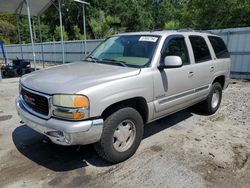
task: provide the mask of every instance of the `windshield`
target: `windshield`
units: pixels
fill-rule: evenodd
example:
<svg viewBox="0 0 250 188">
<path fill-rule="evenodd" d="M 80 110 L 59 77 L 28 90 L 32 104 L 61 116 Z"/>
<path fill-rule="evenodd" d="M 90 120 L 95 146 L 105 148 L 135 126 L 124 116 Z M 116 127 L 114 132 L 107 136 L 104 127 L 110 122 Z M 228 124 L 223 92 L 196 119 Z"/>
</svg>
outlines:
<svg viewBox="0 0 250 188">
<path fill-rule="evenodd" d="M 98 63 L 103 63 L 123 66 L 134 67 L 144 67 L 149 65 L 157 45 L 159 38 L 158 36 L 148 35 L 128 35 L 126 36 L 117 36 L 111 37 L 106 40 L 102 43 L 88 56 L 86 60 L 91 61 Z"/>
</svg>

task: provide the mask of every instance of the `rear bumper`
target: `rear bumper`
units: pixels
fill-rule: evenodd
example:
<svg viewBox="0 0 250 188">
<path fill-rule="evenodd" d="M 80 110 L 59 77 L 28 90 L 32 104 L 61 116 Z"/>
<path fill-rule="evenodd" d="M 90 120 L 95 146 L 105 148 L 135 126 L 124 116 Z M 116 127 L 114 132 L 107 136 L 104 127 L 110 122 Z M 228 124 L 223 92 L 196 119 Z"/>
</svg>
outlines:
<svg viewBox="0 0 250 188">
<path fill-rule="evenodd" d="M 48 119 L 48 120 L 40 118 L 28 112 L 24 107 L 22 99 L 19 96 L 16 101 L 16 107 L 18 114 L 24 123 L 31 128 L 36 131 L 49 137 L 52 142 L 61 145 L 84 145 L 94 143 L 100 140 L 103 128 L 103 119 L 98 119 L 82 121 L 76 121 L 78 122 L 70 121 L 60 120 L 53 118 Z"/>
</svg>

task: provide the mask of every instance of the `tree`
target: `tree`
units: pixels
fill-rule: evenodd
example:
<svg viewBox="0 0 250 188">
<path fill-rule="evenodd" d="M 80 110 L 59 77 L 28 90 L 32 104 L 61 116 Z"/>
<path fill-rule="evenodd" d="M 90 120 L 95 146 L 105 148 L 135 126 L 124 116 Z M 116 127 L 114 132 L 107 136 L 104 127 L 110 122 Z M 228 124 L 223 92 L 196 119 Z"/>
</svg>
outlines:
<svg viewBox="0 0 250 188">
<path fill-rule="evenodd" d="M 16 29 L 15 25 L 13 25 L 14 20 L 15 22 L 15 17 L 13 15 L 6 13 L 1 13 L 0 16 L 0 40 L 4 42 L 4 44 L 15 43 L 17 41 L 16 34 Z"/>
<path fill-rule="evenodd" d="M 84 35 L 81 34 L 80 31 L 79 27 L 76 25 L 74 25 L 73 28 L 73 33 L 74 37 L 73 40 L 83 40 L 84 39 Z"/>
<path fill-rule="evenodd" d="M 221 1 L 213 0 L 189 0 L 185 5 L 183 10 L 181 14 L 180 13 L 181 19 L 181 26 L 198 29 L 211 29 L 231 27 L 241 27 L 250 25 L 250 0 L 225 0 Z"/>
<path fill-rule="evenodd" d="M 61 39 L 61 30 L 60 26 L 56 26 L 54 33 L 54 38 L 56 41 L 60 41 Z M 63 37 L 64 41 L 67 41 L 68 39 L 68 33 L 67 32 L 63 30 Z"/>
<path fill-rule="evenodd" d="M 178 21 L 172 20 L 167 22 L 166 22 L 164 26 L 164 29 L 171 30 L 179 29 L 180 27 L 180 23 Z"/>
<path fill-rule="evenodd" d="M 102 11 L 99 11 L 99 14 L 97 18 L 94 18 L 90 19 L 89 25 L 90 25 L 92 32 L 95 38 L 99 39 L 100 38 L 104 38 L 114 34 L 120 31 L 122 30 L 117 29 L 115 25 L 120 24 L 121 21 L 120 20 L 118 17 L 113 17 L 109 15 L 107 16 L 104 15 L 106 14 Z"/>
<path fill-rule="evenodd" d="M 213 29 L 233 27 L 241 27 L 250 26 L 250 0 L 166 0 L 125 0 L 121 1 L 115 0 L 90 0 L 91 5 L 86 7 L 86 29 L 88 38 L 103 38 L 119 32 L 127 32 L 151 30 L 174 29 L 184 28 L 203 29 Z M 73 1 L 63 1 L 62 9 L 65 40 L 80 40 L 84 39 L 83 30 L 82 5 Z M 56 7 L 52 5 L 43 14 L 41 18 L 42 22 L 42 26 L 43 41 L 52 41 L 54 36 L 56 40 L 60 40 L 59 16 Z M 0 25 L 1 39 L 8 43 L 17 43 L 17 36 L 16 19 L 15 15 L 6 14 L 0 14 Z M 27 16 L 21 16 L 19 23 L 22 42 L 28 43 L 30 40 L 29 28 Z M 40 42 L 37 18 L 33 17 L 34 24 L 35 42 Z"/>
</svg>

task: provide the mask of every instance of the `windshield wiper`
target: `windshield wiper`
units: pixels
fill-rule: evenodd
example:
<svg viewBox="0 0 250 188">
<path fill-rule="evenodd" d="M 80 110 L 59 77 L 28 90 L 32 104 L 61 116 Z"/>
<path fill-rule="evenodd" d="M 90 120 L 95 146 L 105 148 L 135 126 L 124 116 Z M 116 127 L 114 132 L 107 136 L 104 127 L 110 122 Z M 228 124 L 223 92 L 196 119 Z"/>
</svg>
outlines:
<svg viewBox="0 0 250 188">
<path fill-rule="evenodd" d="M 87 57 L 88 60 L 88 58 L 91 59 L 92 62 L 97 63 L 98 63 L 99 59 L 97 58 L 95 58 L 91 56 Z"/>
<path fill-rule="evenodd" d="M 102 61 L 114 62 L 112 63 L 114 64 L 118 64 L 125 67 L 128 67 L 127 63 L 124 61 L 117 60 L 113 59 L 102 59 Z"/>
</svg>

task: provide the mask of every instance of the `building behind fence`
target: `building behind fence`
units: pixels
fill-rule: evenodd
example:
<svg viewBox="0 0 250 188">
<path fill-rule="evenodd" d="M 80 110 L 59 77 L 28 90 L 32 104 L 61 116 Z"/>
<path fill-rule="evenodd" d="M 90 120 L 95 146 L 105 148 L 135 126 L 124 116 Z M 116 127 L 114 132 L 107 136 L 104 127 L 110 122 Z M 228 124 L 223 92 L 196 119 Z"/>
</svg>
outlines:
<svg viewBox="0 0 250 188">
<path fill-rule="evenodd" d="M 234 28 L 218 30 L 212 30 L 210 31 L 222 37 L 228 47 L 231 57 L 232 62 L 231 67 L 231 77 L 241 79 L 250 79 L 250 26 L 245 28 Z M 52 62 L 58 63 L 62 62 L 61 43 L 59 42 L 46 42 L 42 43 L 36 43 L 35 46 L 36 58 L 38 62 L 44 61 L 47 62 Z M 65 62 L 77 61 L 85 58 L 84 51 L 84 41 L 64 41 L 65 55 Z M 32 48 L 31 44 L 24 44 L 20 45 L 16 44 L 10 45 L 4 45 L 7 57 L 10 60 L 17 58 L 26 59 L 32 61 L 33 59 L 32 52 Z M 87 54 L 88 54 L 103 40 L 87 40 Z M 1 53 L 0 58 L 3 58 Z"/>
</svg>

